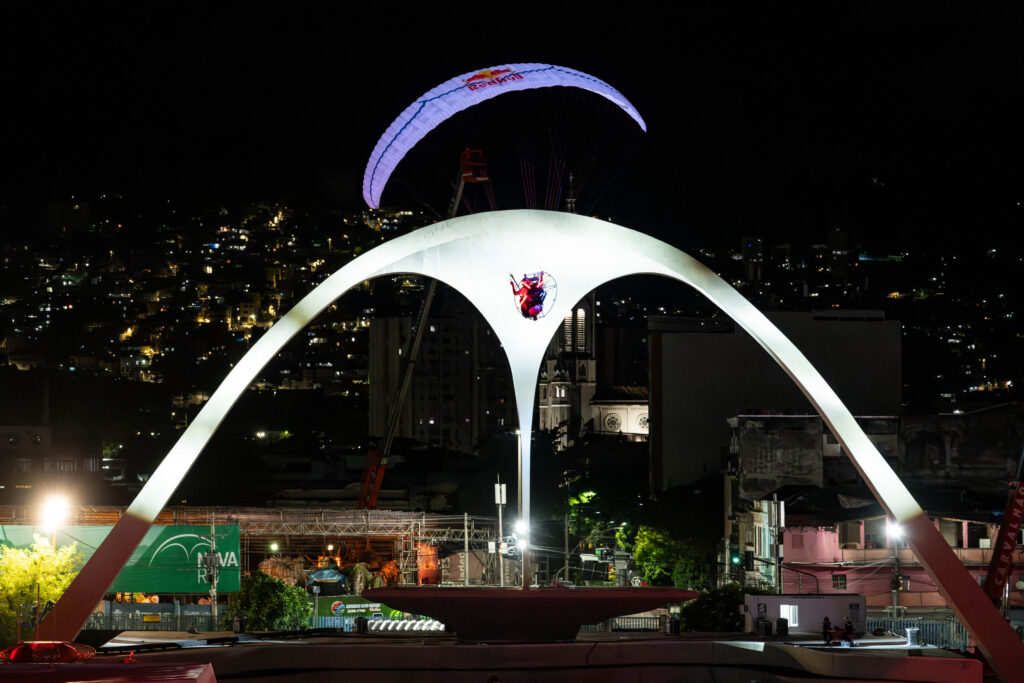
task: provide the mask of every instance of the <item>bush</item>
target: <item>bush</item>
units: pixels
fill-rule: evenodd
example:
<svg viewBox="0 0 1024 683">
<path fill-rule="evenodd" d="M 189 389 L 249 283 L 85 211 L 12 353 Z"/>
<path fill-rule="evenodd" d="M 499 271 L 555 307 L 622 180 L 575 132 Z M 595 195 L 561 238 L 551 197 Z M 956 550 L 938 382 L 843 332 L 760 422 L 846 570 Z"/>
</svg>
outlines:
<svg viewBox="0 0 1024 683">
<path fill-rule="evenodd" d="M 681 628 L 684 631 L 713 632 L 742 632 L 744 628 L 744 619 L 742 609 L 745 594 L 756 594 L 772 592 L 743 586 L 737 584 L 728 585 L 702 592 L 699 597 L 684 604 L 680 610 Z"/>
<path fill-rule="evenodd" d="M 260 572 L 242 579 L 240 589 L 228 605 L 226 612 L 229 622 L 231 618 L 238 616 L 247 617 L 246 630 L 297 630 L 307 628 L 310 614 L 310 605 L 305 591 L 300 587 L 292 586 Z"/>
</svg>

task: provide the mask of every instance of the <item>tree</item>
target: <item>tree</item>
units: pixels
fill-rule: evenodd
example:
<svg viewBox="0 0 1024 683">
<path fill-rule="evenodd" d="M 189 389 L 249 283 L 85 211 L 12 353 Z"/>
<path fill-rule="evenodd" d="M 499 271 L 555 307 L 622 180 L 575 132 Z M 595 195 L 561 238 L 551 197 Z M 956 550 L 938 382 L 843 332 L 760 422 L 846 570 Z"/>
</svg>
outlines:
<svg viewBox="0 0 1024 683">
<path fill-rule="evenodd" d="M 710 583 L 711 570 L 712 564 L 709 555 L 709 549 L 698 541 L 690 538 L 677 538 L 662 530 L 646 525 L 642 525 L 636 528 L 635 536 L 631 541 L 628 537 L 631 527 L 626 527 L 617 537 L 620 548 L 632 550 L 635 562 L 643 572 L 645 581 L 652 585 L 672 585 L 677 587 L 696 589 L 707 587 Z"/>
<path fill-rule="evenodd" d="M 577 536 L 590 536 L 596 531 L 604 529 L 604 522 L 594 516 L 598 503 L 598 494 L 593 491 L 583 491 L 577 494 L 568 496 L 569 514 L 569 525 L 571 533 Z"/>
<path fill-rule="evenodd" d="M 293 586 L 260 572 L 243 578 L 239 591 L 230 602 L 226 611 L 228 617 L 244 616 L 247 620 L 246 628 L 253 630 L 299 630 L 307 627 L 310 614 L 310 604 L 306 593 L 301 587 Z"/>
<path fill-rule="evenodd" d="M 744 628 L 744 618 L 741 610 L 745 594 L 767 594 L 773 591 L 740 586 L 739 584 L 729 584 L 721 587 L 702 592 L 699 597 L 684 604 L 680 610 L 681 630 L 686 631 L 711 632 L 742 632 Z"/>
<path fill-rule="evenodd" d="M 33 605 L 38 595 L 42 605 L 59 599 L 78 572 L 82 563 L 82 557 L 75 544 L 54 550 L 48 539 L 36 535 L 32 548 L 14 548 L 0 544 L 0 645 L 9 645 L 17 641 L 19 605 Z M 31 638 L 33 633 L 22 633 L 23 639 Z"/>
</svg>

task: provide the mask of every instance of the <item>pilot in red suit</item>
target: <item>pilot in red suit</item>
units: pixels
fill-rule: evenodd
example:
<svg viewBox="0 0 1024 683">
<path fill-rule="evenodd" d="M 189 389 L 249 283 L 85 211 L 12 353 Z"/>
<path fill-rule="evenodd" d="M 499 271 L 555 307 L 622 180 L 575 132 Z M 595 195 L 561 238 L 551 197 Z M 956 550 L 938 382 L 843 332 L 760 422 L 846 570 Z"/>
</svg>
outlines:
<svg viewBox="0 0 1024 683">
<path fill-rule="evenodd" d="M 514 277 L 510 276 L 510 282 L 513 292 L 516 297 L 521 313 L 524 318 L 536 320 L 543 310 L 543 304 L 546 294 L 543 288 L 543 272 L 530 275 L 525 274 L 517 286 Z"/>
</svg>

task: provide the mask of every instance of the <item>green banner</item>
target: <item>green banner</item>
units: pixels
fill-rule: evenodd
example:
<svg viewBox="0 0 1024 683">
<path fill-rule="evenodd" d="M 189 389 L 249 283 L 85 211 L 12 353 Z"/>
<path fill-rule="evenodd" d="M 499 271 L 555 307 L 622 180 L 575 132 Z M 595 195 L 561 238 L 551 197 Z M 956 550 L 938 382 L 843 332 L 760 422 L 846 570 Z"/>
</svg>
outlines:
<svg viewBox="0 0 1024 683">
<path fill-rule="evenodd" d="M 316 608 L 318 616 L 362 616 L 371 617 L 375 614 L 380 614 L 385 618 L 400 618 L 403 613 L 380 603 L 370 601 L 359 596 L 321 596 L 316 602 Z"/>
<path fill-rule="evenodd" d="M 152 526 L 107 592 L 176 593 L 207 593 L 210 586 L 205 580 L 207 571 L 204 562 L 204 555 L 210 551 L 210 526 Z M 216 548 L 221 561 L 217 583 L 218 592 L 238 592 L 240 583 L 240 534 L 238 525 L 216 526 Z M 61 527 L 57 534 L 57 542 L 60 547 L 75 542 L 85 559 L 89 559 L 113 527 L 107 526 Z M 51 538 L 37 527 L 22 525 L 0 525 L 0 545 L 15 547 L 27 547 L 32 544 L 36 535 Z"/>
</svg>

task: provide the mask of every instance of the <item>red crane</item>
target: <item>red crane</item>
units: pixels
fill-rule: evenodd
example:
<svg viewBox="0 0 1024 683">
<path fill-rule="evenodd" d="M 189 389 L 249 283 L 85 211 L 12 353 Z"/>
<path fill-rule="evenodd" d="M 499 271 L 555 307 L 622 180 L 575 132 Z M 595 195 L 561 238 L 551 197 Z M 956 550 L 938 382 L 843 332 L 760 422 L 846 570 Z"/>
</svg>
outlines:
<svg viewBox="0 0 1024 683">
<path fill-rule="evenodd" d="M 375 509 L 393 441 L 397 429 L 405 399 L 409 389 L 430 310 L 436 289 L 436 280 L 430 278 L 413 337 L 408 348 L 402 353 L 407 360 L 399 390 L 390 414 L 385 433 L 378 447 L 368 450 L 358 505 L 358 509 Z M 461 153 L 459 171 L 452 200 L 449 207 L 448 218 L 453 218 L 457 213 L 466 183 L 483 183 L 491 210 L 496 208 L 493 189 L 488 174 L 486 161 L 481 150 L 467 149 Z"/>
</svg>

